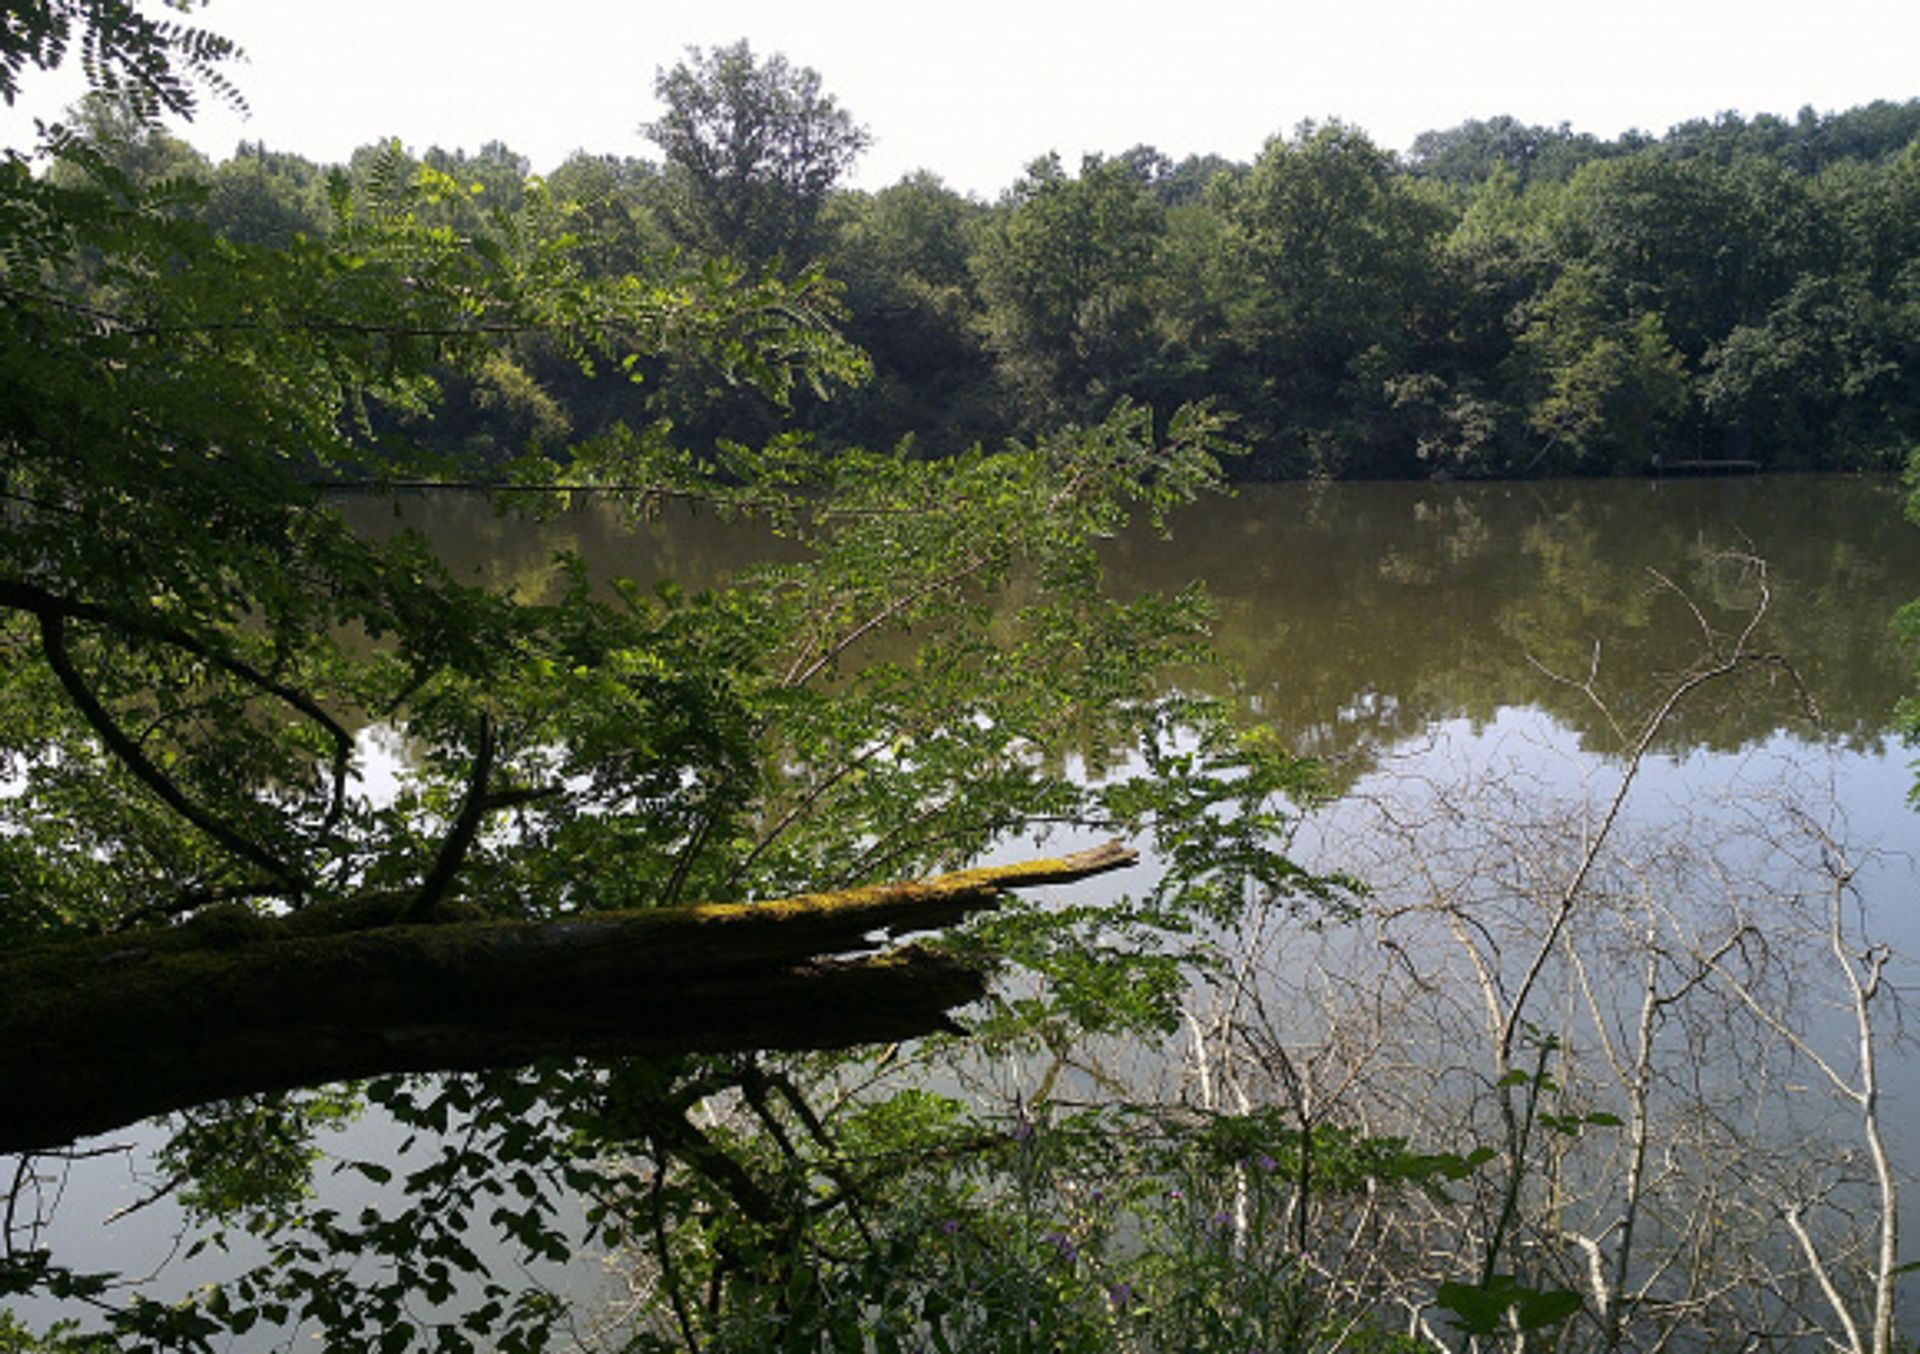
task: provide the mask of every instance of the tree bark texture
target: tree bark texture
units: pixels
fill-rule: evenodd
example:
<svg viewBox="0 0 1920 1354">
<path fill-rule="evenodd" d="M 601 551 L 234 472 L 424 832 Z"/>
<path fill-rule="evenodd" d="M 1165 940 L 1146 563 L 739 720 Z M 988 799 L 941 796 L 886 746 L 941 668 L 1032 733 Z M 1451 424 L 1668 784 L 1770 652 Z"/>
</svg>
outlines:
<svg viewBox="0 0 1920 1354">
<path fill-rule="evenodd" d="M 823 1049 L 905 1039 L 952 1027 L 947 1012 L 985 994 L 983 973 L 920 943 L 887 947 L 886 937 L 942 927 L 996 904 L 1005 888 L 1076 880 L 1131 864 L 1136 853 L 1111 844 L 1075 855 L 961 872 L 927 880 L 762 902 L 599 914 L 546 922 L 466 921 L 329 930 L 304 914 L 285 919 L 244 918 L 44 945 L 0 957 L 0 1152 L 37 1150 L 209 1100 L 384 1074 L 518 1066 L 545 1057 L 622 1057 L 757 1049 Z"/>
</svg>

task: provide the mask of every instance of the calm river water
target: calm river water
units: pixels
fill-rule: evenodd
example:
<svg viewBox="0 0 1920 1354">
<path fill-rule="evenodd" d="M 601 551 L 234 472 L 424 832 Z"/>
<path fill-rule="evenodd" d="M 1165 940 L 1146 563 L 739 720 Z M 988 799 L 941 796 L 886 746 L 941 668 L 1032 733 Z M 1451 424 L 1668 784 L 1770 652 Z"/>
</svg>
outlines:
<svg viewBox="0 0 1920 1354">
<path fill-rule="evenodd" d="M 1651 1075 L 1672 1090 L 1649 1101 L 1650 1141 L 1673 1169 L 1667 1216 L 1713 1171 L 1728 1175 L 1713 1187 L 1752 1197 L 1751 1246 L 1777 1245 L 1768 1182 L 1785 1170 L 1807 1170 L 1807 1194 L 1859 1204 L 1860 1115 L 1814 1075 L 1809 1051 L 1850 1077 L 1858 1041 L 1823 928 L 1833 862 L 1851 868 L 1847 943 L 1893 947 L 1876 1014 L 1884 1124 L 1905 1177 L 1919 1168 L 1920 1061 L 1898 1036 L 1897 994 L 1920 985 L 1920 827 L 1908 805 L 1912 755 L 1892 730 L 1915 669 L 1893 639 L 1893 613 L 1920 594 L 1920 530 L 1904 521 L 1900 488 L 1885 480 L 1821 477 L 1475 485 L 1256 485 L 1177 517 L 1169 542 L 1140 531 L 1109 543 L 1110 582 L 1125 593 L 1205 584 L 1217 607 L 1216 642 L 1231 671 L 1182 675 L 1232 698 L 1298 750 L 1326 760 L 1340 801 L 1307 822 L 1296 848 L 1311 863 L 1357 872 L 1374 887 L 1368 926 L 1324 933 L 1277 924 L 1240 940 L 1264 1007 L 1288 1013 L 1277 1031 L 1345 1086 L 1383 1087 L 1392 1080 L 1336 1054 L 1379 1009 L 1396 1015 L 1364 1041 L 1379 1067 L 1422 1067 L 1427 1076 L 1352 1106 L 1367 1122 L 1420 1137 L 1433 1104 L 1459 1093 L 1459 1123 L 1470 1123 L 1472 1087 L 1488 1084 L 1481 985 L 1507 1001 L 1546 931 L 1553 902 L 1620 787 L 1626 745 L 1690 666 L 1736 642 L 1777 660 L 1694 693 L 1661 725 L 1526 1014 L 1563 1042 L 1565 1073 L 1592 1105 L 1619 1112 L 1630 1077 L 1612 1063 L 1637 1029 L 1646 954 L 1686 1002 L 1660 1006 Z M 537 588 L 554 549 L 577 551 L 597 570 L 704 585 L 765 551 L 755 533 L 672 512 L 630 531 L 602 506 L 585 504 L 532 532 L 474 498 L 440 496 L 402 504 L 397 517 L 424 529 L 456 567 Z M 1803 1050 L 1709 982 L 1686 989 L 1688 957 L 1743 928 L 1768 955 L 1743 973 Z M 1192 1098 L 1196 1056 L 1186 1047 L 1115 1051 L 1122 1075 Z M 1593 1161 L 1568 1165 L 1599 1235 L 1620 1206 L 1617 1157 L 1596 1147 Z M 370 530 L 396 519 L 391 504 L 354 504 Z M 1920 1189 L 1903 1198 L 1906 1236 L 1920 1236 Z M 1719 1137 L 1686 1126 L 1710 1120 L 1751 1126 Z M 1358 995 L 1342 1006 L 1323 996 L 1335 986 Z"/>
<path fill-rule="evenodd" d="M 1325 759 L 1345 799 L 1301 836 L 1302 853 L 1373 876 L 1389 901 L 1418 874 L 1435 890 L 1433 861 L 1452 861 L 1453 885 L 1474 877 L 1485 824 L 1590 826 L 1618 783 L 1622 742 L 1709 644 L 1724 646 L 1765 606 L 1749 643 L 1782 663 L 1699 693 L 1662 726 L 1623 820 L 1646 852 L 1695 859 L 1760 871 L 1792 856 L 1788 823 L 1818 823 L 1859 867 L 1860 927 L 1897 952 L 1890 974 L 1898 988 L 1920 981 L 1920 895 L 1911 853 L 1920 848 L 1920 825 L 1907 806 L 1911 753 L 1892 732 L 1896 704 L 1912 690 L 1913 667 L 1891 635 L 1893 612 L 1920 594 L 1920 530 L 1903 521 L 1899 488 L 1885 481 L 1827 478 L 1476 485 L 1259 485 L 1176 518 L 1171 543 L 1139 533 L 1109 543 L 1111 581 L 1126 592 L 1206 584 L 1217 606 L 1217 645 L 1235 671 L 1187 676 L 1231 695 L 1299 750 Z M 604 505 L 586 503 L 536 527 L 498 515 L 478 496 L 349 499 L 346 509 L 369 532 L 403 521 L 426 532 L 455 570 L 538 589 L 556 550 L 577 551 L 597 571 L 707 585 L 766 550 L 754 532 L 688 513 L 627 527 Z M 1909 1176 L 1920 1166 L 1920 1133 L 1901 1131 L 1920 1103 L 1914 1056 L 1890 1045 L 1885 1076 L 1900 1162 Z M 94 1248 L 85 1234 L 135 1187 L 123 1178 L 74 1187 L 70 1240 L 112 1264 L 132 1238 Z M 1847 1040 L 1831 1015 L 1811 1018 L 1807 1038 Z M 1504 900 L 1524 936 L 1526 904 Z M 1907 1236 L 1920 1236 L 1910 1189 Z"/>
<path fill-rule="evenodd" d="M 1739 751 L 1781 730 L 1866 751 L 1884 748 L 1894 705 L 1910 690 L 1912 669 L 1891 639 L 1892 612 L 1920 595 L 1920 531 L 1903 520 L 1899 487 L 1887 480 L 1809 477 L 1679 481 L 1632 480 L 1480 485 L 1362 484 L 1252 486 L 1197 505 L 1175 520 L 1169 542 L 1140 531 L 1109 544 L 1110 581 L 1122 592 L 1176 589 L 1201 579 L 1217 603 L 1217 646 L 1240 672 L 1240 699 L 1310 753 L 1363 759 L 1446 720 L 1488 721 L 1504 708 L 1536 707 L 1590 745 L 1604 725 L 1587 700 L 1541 669 L 1585 676 L 1598 645 L 1602 685 L 1619 701 L 1640 702 L 1698 654 L 1699 628 L 1681 593 L 1718 628 L 1741 624 L 1759 597 L 1754 560 L 1772 597 L 1757 643 L 1790 659 L 1821 708 L 1823 728 L 1801 725 L 1790 704 L 1742 699 L 1688 712 L 1663 742 L 1671 750 Z M 403 521 L 424 531 L 457 572 L 538 587 L 557 549 L 579 552 L 594 570 L 702 587 L 763 556 L 767 545 L 754 531 L 671 509 L 636 527 L 592 502 L 536 526 L 497 514 L 479 495 L 423 494 L 400 500 L 349 499 L 348 511 L 369 532 Z"/>
</svg>

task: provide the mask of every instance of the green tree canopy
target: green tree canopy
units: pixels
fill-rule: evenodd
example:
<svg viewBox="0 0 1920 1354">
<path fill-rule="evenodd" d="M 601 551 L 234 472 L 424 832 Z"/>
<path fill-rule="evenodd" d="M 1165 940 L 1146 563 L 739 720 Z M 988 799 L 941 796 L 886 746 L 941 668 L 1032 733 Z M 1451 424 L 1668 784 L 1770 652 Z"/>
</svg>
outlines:
<svg viewBox="0 0 1920 1354">
<path fill-rule="evenodd" d="M 1155 348 L 1147 291 L 1165 223 L 1165 210 L 1152 198 L 1136 166 L 1128 160 L 1086 156 L 1076 177 L 1067 175 L 1056 155 L 1035 160 L 980 239 L 977 264 L 987 337 L 1003 378 L 1030 420 L 1042 427 L 1062 419 L 1081 419 L 1137 386 Z"/>
<path fill-rule="evenodd" d="M 690 49 L 684 61 L 658 74 L 654 91 L 665 107 L 661 117 L 642 126 L 642 131 L 660 147 L 667 167 L 671 224 L 680 240 L 706 252 L 732 256 L 757 265 L 780 256 L 792 264 L 806 263 L 817 247 L 816 223 L 830 190 L 870 143 L 870 135 L 822 89 L 817 71 L 792 67 L 783 55 L 757 59 L 745 39 L 724 48 Z"/>
</svg>

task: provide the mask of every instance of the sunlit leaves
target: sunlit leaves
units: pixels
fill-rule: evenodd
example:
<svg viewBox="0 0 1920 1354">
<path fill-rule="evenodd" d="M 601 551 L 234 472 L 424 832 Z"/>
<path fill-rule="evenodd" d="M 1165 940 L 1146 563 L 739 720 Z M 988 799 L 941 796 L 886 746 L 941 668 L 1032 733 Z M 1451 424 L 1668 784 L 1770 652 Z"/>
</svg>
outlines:
<svg viewBox="0 0 1920 1354">
<path fill-rule="evenodd" d="M 77 171 L 55 182 L 6 167 L 1 285 L 11 293 L 0 421 L 12 510 L 0 574 L 24 580 L 64 626 L 76 671 L 99 697 L 103 719 L 16 722 L 18 770 L 31 792 L 4 805 L 23 830 L 7 840 L 22 870 L 54 821 L 66 846 L 90 838 L 108 845 L 77 857 L 63 877 L 116 868 L 119 916 L 160 915 L 258 883 L 205 855 L 204 834 L 287 864 L 272 892 L 294 902 L 379 875 L 378 856 L 405 842 L 393 818 L 342 800 L 340 720 L 388 719 L 415 702 L 422 736 L 447 749 L 451 785 L 478 726 L 471 701 L 542 623 L 456 582 L 407 535 L 372 543 L 347 532 L 314 483 L 341 473 L 386 478 L 446 470 L 395 433 L 432 403 L 444 373 L 466 367 L 523 408 L 543 398 L 507 353 L 518 335 L 537 335 L 582 361 L 663 351 L 699 355 L 735 380 L 781 399 L 798 379 L 822 382 L 858 373 L 858 359 L 823 326 L 827 296 L 816 278 L 791 288 L 717 265 L 682 279 L 586 277 L 550 200 L 533 190 L 517 215 L 498 215 L 461 234 L 433 215 L 462 185 L 393 151 L 336 190 L 331 230 L 268 249 L 223 241 L 174 212 L 175 188 L 138 185 L 81 142 L 69 143 Z M 93 752 L 107 720 L 158 740 L 143 788 Z M 187 815 L 153 815 L 144 800 L 163 774 Z M 8 674 L 25 697 L 38 659 Z M 59 911 L 61 888 L 50 880 L 35 894 Z"/>
</svg>

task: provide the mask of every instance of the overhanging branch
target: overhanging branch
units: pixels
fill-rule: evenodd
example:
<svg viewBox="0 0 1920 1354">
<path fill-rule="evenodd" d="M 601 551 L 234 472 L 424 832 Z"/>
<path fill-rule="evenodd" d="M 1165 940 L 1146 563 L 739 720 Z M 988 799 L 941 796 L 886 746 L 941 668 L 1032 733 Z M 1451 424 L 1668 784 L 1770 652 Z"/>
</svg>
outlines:
<svg viewBox="0 0 1920 1354">
<path fill-rule="evenodd" d="M 1115 843 L 1078 854 L 903 883 L 769 901 L 590 915 L 544 923 L 476 921 L 334 930 L 312 912 L 277 920 L 243 916 L 44 946 L 0 955 L 0 1153 L 44 1148 L 204 1101 L 383 1074 L 516 1066 L 546 1057 L 625 1057 L 767 1048 L 829 1048 L 910 1038 L 952 1027 L 947 1012 L 985 994 L 983 973 L 922 944 L 881 950 L 875 937 L 938 929 L 996 904 L 1007 888 L 1077 880 L 1131 864 L 1136 853 Z"/>
</svg>

